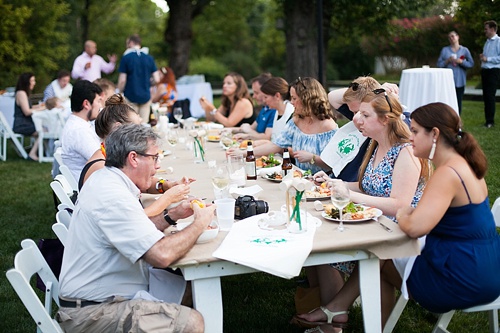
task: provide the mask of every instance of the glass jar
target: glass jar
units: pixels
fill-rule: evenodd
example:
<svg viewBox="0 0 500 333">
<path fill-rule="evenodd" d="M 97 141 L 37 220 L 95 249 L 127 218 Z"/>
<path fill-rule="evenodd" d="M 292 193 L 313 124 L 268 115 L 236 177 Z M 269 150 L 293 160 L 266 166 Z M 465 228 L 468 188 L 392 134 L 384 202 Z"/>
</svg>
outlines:
<svg viewBox="0 0 500 333">
<path fill-rule="evenodd" d="M 298 191 L 292 188 L 286 192 L 286 202 L 287 230 L 291 233 L 303 233 L 307 231 L 307 221 L 306 198 L 305 191 Z"/>
</svg>

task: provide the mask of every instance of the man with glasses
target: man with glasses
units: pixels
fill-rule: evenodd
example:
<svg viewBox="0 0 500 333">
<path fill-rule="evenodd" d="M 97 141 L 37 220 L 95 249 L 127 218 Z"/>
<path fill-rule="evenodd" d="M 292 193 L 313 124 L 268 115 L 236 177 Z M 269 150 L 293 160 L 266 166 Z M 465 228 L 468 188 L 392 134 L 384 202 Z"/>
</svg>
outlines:
<svg viewBox="0 0 500 333">
<path fill-rule="evenodd" d="M 484 24 L 484 30 L 487 40 L 484 45 L 483 52 L 480 56 L 481 64 L 481 78 L 483 95 L 485 118 L 486 121 L 484 127 L 489 128 L 494 126 L 495 107 L 496 99 L 496 93 L 499 81 L 500 81 L 500 38 L 497 34 L 497 23 L 494 21 L 486 21 Z"/>
<path fill-rule="evenodd" d="M 56 317 L 65 332 L 204 332 L 204 327 L 202 315 L 194 309 L 156 300 L 149 293 L 149 267 L 165 268 L 183 256 L 192 248 L 200 234 L 208 227 L 214 216 L 214 206 L 202 208 L 194 204 L 194 222 L 178 233 L 165 232 L 169 224 L 162 216 L 149 220 L 139 201 L 140 193 L 151 186 L 153 176 L 160 166 L 158 162 L 159 138 L 151 129 L 140 125 L 131 124 L 117 127 L 105 140 L 106 154 L 105 167 L 93 173 L 80 193 L 68 233 L 68 244 L 65 248 L 60 278 L 60 308 Z M 168 211 L 173 219 L 185 218 L 193 213 L 187 201 Z"/>
</svg>

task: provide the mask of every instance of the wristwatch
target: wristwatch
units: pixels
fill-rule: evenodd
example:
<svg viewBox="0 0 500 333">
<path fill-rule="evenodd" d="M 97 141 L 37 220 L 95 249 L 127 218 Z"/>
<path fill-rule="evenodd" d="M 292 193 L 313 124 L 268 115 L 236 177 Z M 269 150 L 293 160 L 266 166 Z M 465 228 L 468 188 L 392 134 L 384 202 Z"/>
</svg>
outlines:
<svg viewBox="0 0 500 333">
<path fill-rule="evenodd" d="M 218 110 L 215 108 L 211 111 L 210 112 L 210 113 L 213 117 L 217 112 Z"/>
<path fill-rule="evenodd" d="M 171 225 L 175 225 L 177 224 L 176 221 L 173 220 L 168 214 L 168 212 L 166 212 L 165 211 L 164 216 L 165 221 Z"/>
<path fill-rule="evenodd" d="M 310 164 L 314 165 L 315 163 L 315 156 L 316 156 L 314 153 L 310 162 Z"/>
</svg>

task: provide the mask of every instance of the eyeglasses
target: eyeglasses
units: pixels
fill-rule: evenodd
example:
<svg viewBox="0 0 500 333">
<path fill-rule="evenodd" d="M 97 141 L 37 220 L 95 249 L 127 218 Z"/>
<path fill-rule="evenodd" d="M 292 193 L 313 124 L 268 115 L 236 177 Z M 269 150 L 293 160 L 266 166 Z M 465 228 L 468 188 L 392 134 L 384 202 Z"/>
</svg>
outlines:
<svg viewBox="0 0 500 333">
<path fill-rule="evenodd" d="M 138 155 L 146 157 L 152 157 L 155 164 L 157 164 L 159 160 L 159 153 L 155 154 L 151 154 L 141 153 L 137 152 Z"/>
<path fill-rule="evenodd" d="M 299 77 L 294 81 L 294 85 L 296 85 L 300 83 L 304 89 L 308 89 L 307 88 L 303 81 L 302 81 L 301 77 Z"/>
<path fill-rule="evenodd" d="M 355 82 L 351 82 L 348 87 L 349 89 L 350 87 L 353 91 L 357 91 L 359 87 L 359 83 Z"/>
<path fill-rule="evenodd" d="M 385 89 L 381 88 L 371 91 L 376 95 L 380 95 L 378 94 L 384 93 L 385 98 L 390 108 L 390 112 L 393 112 L 392 106 L 389 100 L 388 95 Z"/>
</svg>

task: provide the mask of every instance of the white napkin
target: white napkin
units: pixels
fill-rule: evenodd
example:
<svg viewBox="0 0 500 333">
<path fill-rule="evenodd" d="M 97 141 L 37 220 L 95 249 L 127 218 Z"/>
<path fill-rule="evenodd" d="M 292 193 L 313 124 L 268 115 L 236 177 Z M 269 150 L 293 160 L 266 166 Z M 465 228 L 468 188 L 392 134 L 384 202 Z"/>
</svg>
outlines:
<svg viewBox="0 0 500 333">
<path fill-rule="evenodd" d="M 352 121 L 343 126 L 336 132 L 322 152 L 320 156 L 323 162 L 332 168 L 333 173 L 338 176 L 345 166 L 355 158 L 361 146 L 367 138 L 363 136 L 355 126 Z"/>
<path fill-rule="evenodd" d="M 289 233 L 286 229 L 280 230 L 263 230 L 258 227 L 258 221 L 261 217 L 259 214 L 235 223 L 226 237 L 219 247 L 213 254 L 214 257 L 230 261 L 263 271 L 284 278 L 289 279 L 299 275 L 302 267 L 309 254 L 312 249 L 314 236 L 316 228 L 315 219 L 308 219 L 307 232 L 300 234 Z"/>
<path fill-rule="evenodd" d="M 238 196 L 250 195 L 254 197 L 256 199 L 258 199 L 258 195 L 264 190 L 258 185 L 254 185 L 252 186 L 243 188 L 233 187 L 229 189 L 229 193 L 235 198 L 240 197 Z"/>
<path fill-rule="evenodd" d="M 257 171 L 257 172 L 259 176 L 263 176 L 267 174 L 273 174 L 274 172 L 281 173 L 281 165 L 277 166 L 268 168 L 262 168 Z"/>
</svg>

